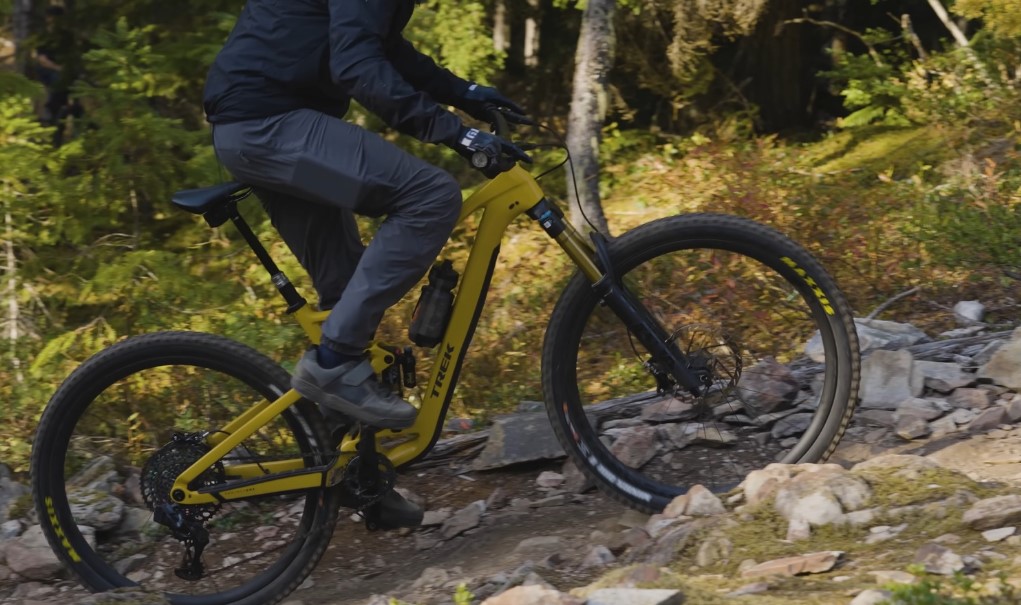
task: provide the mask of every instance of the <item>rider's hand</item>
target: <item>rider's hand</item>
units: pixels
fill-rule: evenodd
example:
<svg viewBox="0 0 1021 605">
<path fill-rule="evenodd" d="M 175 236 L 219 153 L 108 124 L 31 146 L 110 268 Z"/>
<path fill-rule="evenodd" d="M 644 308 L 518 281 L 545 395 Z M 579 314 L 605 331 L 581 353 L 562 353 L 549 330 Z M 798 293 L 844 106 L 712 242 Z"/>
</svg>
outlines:
<svg viewBox="0 0 1021 605">
<path fill-rule="evenodd" d="M 461 101 L 457 106 L 476 119 L 487 122 L 490 118 L 489 111 L 493 108 L 511 110 L 503 113 L 509 122 L 523 124 L 531 123 L 525 116 L 525 110 L 494 88 L 472 83 L 462 96 Z"/>
<path fill-rule="evenodd" d="M 504 138 L 473 128 L 463 127 L 455 141 L 448 143 L 450 147 L 469 160 L 473 167 L 480 170 L 487 178 L 494 178 L 499 174 L 512 168 L 517 161 L 532 162 L 531 157 L 516 145 Z"/>
</svg>

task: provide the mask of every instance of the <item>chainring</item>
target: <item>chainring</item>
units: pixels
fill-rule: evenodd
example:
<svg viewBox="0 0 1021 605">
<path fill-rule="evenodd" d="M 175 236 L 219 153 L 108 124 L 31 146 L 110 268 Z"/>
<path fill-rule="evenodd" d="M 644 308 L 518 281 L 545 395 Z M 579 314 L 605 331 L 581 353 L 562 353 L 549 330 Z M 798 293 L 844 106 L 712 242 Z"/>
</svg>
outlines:
<svg viewBox="0 0 1021 605">
<path fill-rule="evenodd" d="M 175 504 L 170 496 L 173 486 L 179 475 L 197 461 L 211 449 L 205 442 L 205 435 L 200 433 L 175 433 L 171 441 L 160 449 L 147 460 L 142 470 L 140 481 L 142 496 L 149 509 L 154 511 L 166 504 Z M 217 503 L 210 504 L 180 505 L 179 510 L 186 520 L 193 523 L 207 523 L 219 510 L 221 506 Z M 189 486 L 192 490 L 225 482 L 225 472 L 222 462 L 217 461 L 214 465 L 201 474 Z"/>
<path fill-rule="evenodd" d="M 376 472 L 368 471 L 371 476 L 371 485 L 366 485 L 363 478 L 367 469 L 363 469 L 364 463 L 360 456 L 356 456 L 349 461 L 344 470 L 342 481 L 348 493 L 354 497 L 357 504 L 356 509 L 360 512 L 378 501 L 396 485 L 396 470 L 392 462 L 384 456 L 378 455 Z"/>
</svg>

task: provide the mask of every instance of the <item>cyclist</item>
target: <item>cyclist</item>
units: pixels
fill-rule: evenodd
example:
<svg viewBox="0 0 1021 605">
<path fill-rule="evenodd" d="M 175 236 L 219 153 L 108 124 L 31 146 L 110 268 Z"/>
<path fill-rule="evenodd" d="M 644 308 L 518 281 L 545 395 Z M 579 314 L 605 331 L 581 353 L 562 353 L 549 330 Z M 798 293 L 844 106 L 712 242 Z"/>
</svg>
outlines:
<svg viewBox="0 0 1021 605">
<path fill-rule="evenodd" d="M 452 176 L 343 118 L 352 99 L 400 131 L 426 142 L 444 144 L 469 159 L 480 151 L 491 161 L 482 171 L 491 177 L 530 157 L 504 138 L 468 127 L 442 105 L 452 105 L 481 120 L 490 104 L 522 114 L 521 108 L 493 88 L 468 82 L 441 68 L 401 36 L 412 14 L 416 0 L 248 0 L 229 38 L 212 65 L 205 87 L 204 104 L 218 158 L 237 179 L 255 187 L 276 229 L 311 276 L 323 308 L 331 308 L 319 347 L 308 351 L 297 364 L 292 385 L 303 396 L 324 407 L 376 427 L 398 429 L 412 425 L 418 410 L 378 383 L 364 352 L 384 313 L 420 279 L 450 235 L 461 206 L 460 187 Z M 392 492 L 383 501 L 384 508 L 393 508 L 404 524 L 417 524 L 422 512 Z M 362 246 L 353 213 L 386 217 L 367 247 Z"/>
</svg>

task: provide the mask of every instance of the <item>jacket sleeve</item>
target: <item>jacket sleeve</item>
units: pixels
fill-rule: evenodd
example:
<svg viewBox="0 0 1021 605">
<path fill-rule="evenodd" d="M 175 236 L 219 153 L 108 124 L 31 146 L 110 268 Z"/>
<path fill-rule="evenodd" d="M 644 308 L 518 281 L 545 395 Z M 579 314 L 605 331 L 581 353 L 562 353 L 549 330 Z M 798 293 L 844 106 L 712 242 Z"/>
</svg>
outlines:
<svg viewBox="0 0 1021 605">
<path fill-rule="evenodd" d="M 405 79 L 387 56 L 386 42 L 395 7 L 395 0 L 329 0 L 329 56 L 331 77 L 338 86 L 365 107 L 398 130 L 426 142 L 445 142 L 455 140 L 462 126 L 460 119 L 436 103 L 428 93 L 417 89 Z"/>
<path fill-rule="evenodd" d="M 417 89 L 427 92 L 434 99 L 439 103 L 457 106 L 471 83 L 440 67 L 429 57 L 416 50 L 410 42 L 402 37 L 388 50 L 388 56 L 395 67 L 407 81 Z"/>
</svg>

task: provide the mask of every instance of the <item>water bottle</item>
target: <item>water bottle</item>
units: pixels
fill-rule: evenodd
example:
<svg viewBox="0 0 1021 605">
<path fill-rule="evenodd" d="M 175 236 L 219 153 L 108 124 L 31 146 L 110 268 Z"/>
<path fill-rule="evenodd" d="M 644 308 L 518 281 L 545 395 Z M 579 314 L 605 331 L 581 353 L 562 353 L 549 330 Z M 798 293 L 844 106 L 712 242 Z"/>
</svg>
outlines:
<svg viewBox="0 0 1021 605">
<path fill-rule="evenodd" d="M 433 266 L 429 273 L 428 282 L 422 289 L 419 300 L 414 310 L 408 336 L 416 345 L 431 348 L 440 343 L 451 316 L 454 296 L 452 292 L 457 283 L 459 277 L 449 260 L 445 260 Z"/>
</svg>

